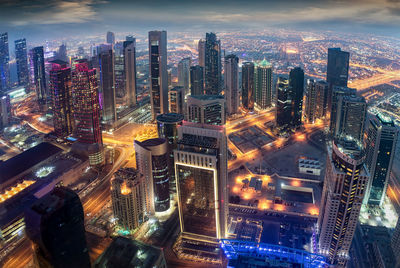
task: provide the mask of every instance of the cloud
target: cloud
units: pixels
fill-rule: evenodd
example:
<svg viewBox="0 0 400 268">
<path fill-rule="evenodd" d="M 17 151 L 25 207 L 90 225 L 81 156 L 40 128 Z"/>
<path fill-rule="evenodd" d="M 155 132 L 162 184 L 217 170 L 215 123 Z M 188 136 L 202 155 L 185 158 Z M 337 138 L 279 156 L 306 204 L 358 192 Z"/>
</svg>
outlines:
<svg viewBox="0 0 400 268">
<path fill-rule="evenodd" d="M 106 3 L 105 1 L 87 0 L 80 1 L 78 0 L 52 0 L 48 1 L 40 0 L 30 1 L 18 0 L 16 1 L 8 1 L 1 4 L 4 10 L 0 11 L 0 15 L 5 17 L 8 23 L 14 26 L 37 25 L 42 25 L 72 23 L 84 23 L 98 19 L 97 12 L 94 5 Z M 7 13 L 12 10 L 15 15 L 11 17 Z"/>
</svg>

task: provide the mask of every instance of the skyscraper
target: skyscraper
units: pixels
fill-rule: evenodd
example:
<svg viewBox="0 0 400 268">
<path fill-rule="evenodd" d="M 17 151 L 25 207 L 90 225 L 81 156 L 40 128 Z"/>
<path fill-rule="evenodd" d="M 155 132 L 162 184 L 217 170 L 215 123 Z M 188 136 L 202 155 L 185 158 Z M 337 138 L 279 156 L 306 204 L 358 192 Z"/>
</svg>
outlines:
<svg viewBox="0 0 400 268">
<path fill-rule="evenodd" d="M 175 193 L 176 187 L 175 179 L 174 156 L 174 151 L 177 147 L 178 135 L 178 127 L 181 126 L 184 119 L 184 117 L 182 114 L 170 113 L 165 114 L 157 115 L 157 126 L 158 136 L 167 140 L 168 142 L 168 153 L 169 155 L 168 168 L 170 183 L 170 187 Z"/>
<path fill-rule="evenodd" d="M 144 175 L 147 188 L 147 194 L 148 198 L 146 203 L 147 213 L 153 214 L 156 212 L 162 212 L 168 210 L 170 207 L 169 183 L 168 162 L 169 158 L 168 151 L 168 141 L 162 138 L 157 138 L 153 139 L 149 139 L 142 142 L 135 140 L 134 145 L 136 156 L 137 170 Z"/>
<path fill-rule="evenodd" d="M 356 96 L 356 90 L 351 88 L 343 87 L 337 87 L 335 86 L 332 91 L 331 95 L 331 99 L 330 120 L 330 131 L 333 136 L 337 136 L 340 130 L 339 129 L 338 122 L 340 122 L 342 106 L 343 98 L 346 96 Z"/>
<path fill-rule="evenodd" d="M 380 114 L 378 114 L 369 120 L 369 125 L 366 131 L 365 147 L 366 149 L 366 165 L 371 176 L 364 201 L 368 204 L 382 206 L 386 193 L 395 153 L 398 136 L 398 131 L 394 123 L 390 118 Z"/>
<path fill-rule="evenodd" d="M 306 87 L 305 109 L 304 119 L 309 123 L 315 123 L 316 120 L 324 117 L 326 112 L 326 108 L 324 105 L 324 100 L 328 90 L 328 85 L 325 81 L 321 80 L 320 81 L 316 81 L 312 79 L 308 79 Z"/>
<path fill-rule="evenodd" d="M 254 63 L 252 62 L 246 62 L 242 64 L 242 104 L 244 108 L 250 111 L 254 110 L 255 96 L 255 89 L 254 76 L 255 72 L 254 67 Z"/>
<path fill-rule="evenodd" d="M 358 141 L 362 142 L 364 133 L 365 123 L 367 111 L 367 105 L 364 97 L 350 96 L 344 96 L 339 103 L 338 108 L 338 112 L 336 118 L 335 136 L 350 136 Z"/>
<path fill-rule="evenodd" d="M 85 267 L 90 268 L 90 260 L 86 243 L 83 208 L 78 195 L 73 191 L 64 187 L 56 187 L 50 192 L 35 202 L 25 213 L 26 234 L 33 243 L 34 259 L 37 267 L 58 267 L 62 268 L 73 267 Z"/>
<path fill-rule="evenodd" d="M 116 121 L 117 117 L 116 110 L 115 87 L 114 64 L 114 55 L 112 47 L 108 46 L 103 46 L 98 56 L 99 61 L 100 73 L 100 97 L 102 108 L 102 122 L 107 123 L 112 123 Z"/>
<path fill-rule="evenodd" d="M 2 130 L 9 125 L 11 118 L 11 109 L 10 96 L 8 95 L 2 95 L 4 96 L 0 96 L 0 129 L 2 129 Z"/>
<path fill-rule="evenodd" d="M 199 65 L 195 65 L 197 66 L 191 66 L 190 69 L 190 94 L 193 95 L 203 95 L 204 93 L 204 68 Z"/>
<path fill-rule="evenodd" d="M 168 109 L 168 83 L 167 60 L 167 31 L 149 31 L 149 58 L 150 90 L 152 117 L 154 121 L 155 117 L 159 114 L 167 113 Z"/>
<path fill-rule="evenodd" d="M 8 33 L 6 32 L 4 33 L 0 33 L 0 94 L 6 92 L 9 88 L 10 79 L 9 62 L 9 50 L 8 37 Z"/>
<path fill-rule="evenodd" d="M 302 122 L 303 97 L 304 93 L 304 71 L 300 67 L 296 67 L 290 71 L 289 78 L 289 85 L 292 96 L 291 111 L 291 124 L 290 124 L 292 129 L 296 129 L 300 127 Z"/>
<path fill-rule="evenodd" d="M 61 44 L 63 45 L 60 45 L 56 54 L 56 59 L 67 62 L 69 62 L 69 60 L 67 54 L 67 48 L 65 44 Z"/>
<path fill-rule="evenodd" d="M 46 81 L 45 64 L 43 46 L 39 46 L 41 47 L 36 47 L 31 50 L 32 59 L 34 72 L 34 83 L 38 102 L 41 107 L 45 106 L 47 102 L 47 85 Z"/>
<path fill-rule="evenodd" d="M 205 40 L 201 39 L 200 39 L 198 43 L 198 65 L 204 68 L 205 68 L 205 44 L 206 44 Z"/>
<path fill-rule="evenodd" d="M 125 87 L 127 98 L 127 105 L 131 107 L 136 105 L 137 98 L 137 94 L 136 87 L 137 89 L 136 78 L 136 39 L 132 37 L 131 40 L 128 40 L 123 43 L 124 55 L 124 60 L 125 82 Z"/>
<path fill-rule="evenodd" d="M 225 79 L 225 95 L 227 111 L 227 114 L 232 115 L 238 113 L 239 103 L 239 68 L 238 64 L 239 62 L 239 58 L 232 54 L 225 57 L 225 73 L 224 71 Z"/>
<path fill-rule="evenodd" d="M 290 130 L 290 125 L 292 120 L 292 116 L 291 112 L 292 110 L 292 106 L 293 96 L 291 87 L 289 85 L 289 81 L 287 78 L 279 76 L 277 82 L 277 93 L 276 116 L 276 126 L 280 132 L 284 132 Z"/>
<path fill-rule="evenodd" d="M 116 218 L 118 226 L 123 230 L 132 231 L 139 227 L 145 220 L 146 206 L 146 188 L 144 178 L 135 169 L 129 168 L 122 168 L 115 173 L 111 181 L 111 196 L 114 218 Z"/>
<path fill-rule="evenodd" d="M 59 60 L 52 62 L 52 68 L 50 72 L 50 89 L 52 93 L 53 101 L 53 115 L 54 131 L 58 137 L 65 137 L 73 133 L 74 127 L 73 106 L 72 85 L 71 72 L 71 68 L 67 67 L 67 63 Z"/>
<path fill-rule="evenodd" d="M 185 89 L 182 87 L 180 85 L 169 90 L 168 94 L 169 112 L 171 113 L 175 113 L 184 114 L 184 103 L 185 103 L 184 99 L 184 95 Z"/>
<path fill-rule="evenodd" d="M 115 44 L 115 34 L 113 32 L 109 31 L 108 31 L 106 35 L 106 42 L 109 44 L 113 44 L 111 45 Z"/>
<path fill-rule="evenodd" d="M 205 63 L 204 61 L 205 75 L 204 79 L 205 81 L 205 93 L 208 95 L 219 95 L 221 91 L 221 81 L 222 83 L 221 74 L 221 54 L 220 39 L 219 41 L 214 33 L 206 33 L 205 47 L 205 51 L 204 55 Z"/>
<path fill-rule="evenodd" d="M 74 115 L 76 126 L 76 135 L 79 141 L 87 144 L 97 143 L 102 144 L 102 135 L 100 125 L 100 109 L 96 71 L 95 69 L 89 69 L 87 60 L 79 60 L 74 63 L 74 66 L 72 72 L 72 86 L 74 102 L 73 103 Z"/>
<path fill-rule="evenodd" d="M 319 252 L 327 256 L 331 264 L 337 265 L 344 268 L 348 259 L 348 252 L 353 238 L 366 188 L 369 178 L 369 174 L 364 165 L 364 157 L 361 149 L 355 141 L 343 140 L 339 141 L 337 140 L 332 143 L 332 148 L 328 147 L 327 165 L 321 204 L 318 222 L 319 243 Z"/>
<path fill-rule="evenodd" d="M 23 39 L 15 40 L 15 52 L 17 68 L 18 84 L 20 86 L 27 88 L 29 84 L 29 76 L 28 61 L 27 52 L 26 41 L 24 37 Z"/>
<path fill-rule="evenodd" d="M 190 94 L 190 75 L 191 63 L 191 59 L 192 58 L 188 57 L 183 59 L 178 63 L 178 86 L 179 86 L 183 87 L 184 91 L 183 92 L 185 97 Z"/>
<path fill-rule="evenodd" d="M 185 248 L 193 240 L 200 245 L 204 252 L 206 247 L 218 247 L 219 239 L 227 237 L 227 215 L 228 211 L 227 190 L 227 143 L 225 129 L 223 126 L 214 126 L 202 124 L 197 124 L 186 122 L 178 130 L 179 138 L 177 148 L 174 152 L 175 167 L 177 184 L 178 205 L 181 231 L 181 247 Z M 196 252 L 196 246 L 184 251 L 187 253 Z M 215 253 L 214 249 L 210 255 Z"/>
<path fill-rule="evenodd" d="M 327 78 L 326 80 L 329 85 L 329 90 L 327 98 L 327 102 L 328 110 L 330 110 L 331 106 L 332 97 L 332 93 L 334 86 L 347 87 L 348 78 L 349 64 L 350 53 L 343 51 L 339 48 L 329 48 L 328 51 L 327 74 Z"/>
<path fill-rule="evenodd" d="M 225 125 L 225 100 L 223 96 L 215 95 L 190 95 L 187 100 L 187 120 L 190 122 L 205 124 L 216 125 Z"/>
<path fill-rule="evenodd" d="M 114 46 L 114 65 L 115 87 L 115 91 L 117 102 L 122 100 L 124 104 L 126 102 L 125 75 L 124 53 L 123 42 L 117 42 Z"/>
<path fill-rule="evenodd" d="M 255 102 L 259 109 L 263 110 L 268 108 L 272 106 L 272 67 L 270 63 L 264 60 L 259 63 L 255 65 L 255 72 L 254 77 L 255 85 Z"/>
</svg>

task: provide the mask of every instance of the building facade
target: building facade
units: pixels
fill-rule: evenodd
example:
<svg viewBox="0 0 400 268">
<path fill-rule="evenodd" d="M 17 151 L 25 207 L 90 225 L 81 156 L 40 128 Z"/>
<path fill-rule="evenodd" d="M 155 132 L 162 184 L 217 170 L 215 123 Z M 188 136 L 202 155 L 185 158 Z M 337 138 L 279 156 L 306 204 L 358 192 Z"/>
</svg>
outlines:
<svg viewBox="0 0 400 268">
<path fill-rule="evenodd" d="M 191 64 L 191 59 L 192 58 L 188 57 L 183 59 L 178 63 L 178 86 L 183 87 L 184 91 L 184 97 L 185 97 L 190 94 L 190 76 Z"/>
<path fill-rule="evenodd" d="M 178 86 L 169 90 L 168 94 L 169 112 L 172 113 L 184 114 L 184 108 L 185 98 L 184 93 L 185 95 L 185 91 L 184 87 Z"/>
<path fill-rule="evenodd" d="M 56 187 L 56 188 L 35 202 L 25 213 L 26 234 L 31 241 L 34 253 L 34 261 L 37 267 L 91 267 L 88 249 L 86 242 L 84 220 L 84 213 L 82 205 L 78 195 L 73 191 L 64 187 Z"/>
<path fill-rule="evenodd" d="M 34 78 L 34 82 L 36 93 L 37 100 L 38 102 L 41 107 L 45 106 L 47 102 L 47 86 L 46 77 L 45 66 L 44 51 L 42 46 L 38 47 L 36 47 L 31 50 L 31 55 L 33 64 Z"/>
<path fill-rule="evenodd" d="M 139 227 L 145 221 L 146 209 L 146 188 L 144 178 L 139 174 L 137 170 L 130 168 L 122 168 L 115 173 L 111 181 L 111 196 L 114 218 L 116 218 L 119 227 L 123 230 L 132 231 Z"/>
<path fill-rule="evenodd" d="M 158 212 L 162 212 L 167 211 L 170 207 L 169 175 L 168 168 L 168 162 L 169 158 L 168 151 L 168 143 L 166 139 L 160 138 L 153 139 L 149 139 L 142 142 L 135 140 L 134 145 L 136 156 L 137 170 L 144 175 L 145 182 L 147 186 L 147 194 L 146 209 L 148 213 L 153 215 Z"/>
<path fill-rule="evenodd" d="M 0 94 L 5 93 L 9 88 L 10 79 L 9 60 L 9 52 L 8 33 L 6 32 L 4 33 L 0 33 Z"/>
<path fill-rule="evenodd" d="M 378 114 L 369 120 L 369 125 L 366 131 L 365 147 L 366 149 L 366 165 L 372 178 L 369 181 L 365 199 L 363 200 L 368 204 L 382 206 L 386 194 L 395 153 L 398 136 L 398 130 L 393 121 L 388 117 Z"/>
<path fill-rule="evenodd" d="M 255 96 L 255 82 L 254 77 L 255 73 L 254 64 L 253 62 L 246 62 L 242 64 L 242 105 L 246 110 L 250 111 L 254 110 Z"/>
<path fill-rule="evenodd" d="M 223 96 L 209 95 L 202 95 L 200 96 L 189 96 L 187 100 L 187 113 L 186 117 L 189 122 L 214 125 L 225 125 L 225 100 Z"/>
<path fill-rule="evenodd" d="M 52 68 L 49 75 L 50 79 L 50 89 L 52 93 L 53 101 L 53 117 L 54 131 L 58 137 L 66 137 L 72 134 L 74 129 L 75 124 L 73 114 L 73 104 L 72 85 L 71 68 L 67 67 L 67 63 L 60 61 L 56 61 L 52 63 Z"/>
<path fill-rule="evenodd" d="M 100 86 L 99 84 L 100 92 L 100 96 L 102 112 L 102 122 L 107 123 L 111 123 L 115 122 L 117 118 L 116 109 L 115 81 L 114 70 L 114 55 L 113 50 L 111 46 L 102 46 L 98 55 L 100 76 Z"/>
<path fill-rule="evenodd" d="M 263 110 L 272 107 L 273 98 L 272 89 L 272 74 L 273 72 L 272 67 L 268 61 L 264 60 L 259 63 L 255 65 L 254 84 L 255 82 L 255 103 L 259 109 Z"/>
<path fill-rule="evenodd" d="M 237 113 L 239 108 L 239 67 L 238 62 L 239 64 L 239 58 L 232 54 L 225 57 L 225 68 L 224 72 L 225 78 L 224 76 L 225 86 L 225 94 L 227 113 L 228 115 L 232 115 Z"/>
<path fill-rule="evenodd" d="M 74 116 L 76 129 L 75 134 L 79 141 L 87 144 L 97 143 L 102 144 L 102 135 L 100 125 L 100 109 L 97 80 L 96 73 L 96 69 L 89 69 L 87 60 L 79 60 L 74 63 L 72 74 L 72 89 L 74 102 L 73 103 Z"/>
<path fill-rule="evenodd" d="M 20 86 L 24 86 L 22 87 L 28 88 L 29 84 L 29 75 L 28 62 L 27 51 L 26 40 L 24 37 L 23 39 L 15 40 L 15 52 L 17 68 L 18 84 Z"/>
<path fill-rule="evenodd" d="M 204 95 L 204 67 L 199 66 L 201 65 L 197 65 L 195 66 L 191 66 L 190 69 L 190 95 Z"/>
<path fill-rule="evenodd" d="M 206 33 L 204 60 L 204 68 L 205 94 L 210 95 L 219 95 L 221 91 L 221 81 L 222 83 L 221 74 L 222 69 L 221 62 L 221 47 L 220 40 L 217 38 L 215 33 Z"/>
<path fill-rule="evenodd" d="M 149 71 L 150 93 L 150 97 L 152 116 L 154 121 L 158 114 L 168 113 L 168 82 L 167 59 L 167 31 L 150 31 L 149 34 Z"/>
<path fill-rule="evenodd" d="M 339 141 L 335 140 L 332 145 L 332 148 L 328 147 L 327 165 L 321 204 L 318 222 L 318 233 L 319 237 L 318 244 L 320 253 L 328 257 L 330 263 L 339 267 L 345 267 L 348 260 L 348 254 L 357 224 L 366 188 L 369 178 L 369 174 L 364 164 L 365 158 L 360 147 L 354 141 L 344 140 Z"/>
<path fill-rule="evenodd" d="M 291 111 L 291 128 L 296 129 L 300 127 L 302 123 L 303 98 L 304 94 L 304 72 L 301 68 L 297 67 L 290 71 L 289 78 L 289 85 L 292 96 Z"/>
</svg>

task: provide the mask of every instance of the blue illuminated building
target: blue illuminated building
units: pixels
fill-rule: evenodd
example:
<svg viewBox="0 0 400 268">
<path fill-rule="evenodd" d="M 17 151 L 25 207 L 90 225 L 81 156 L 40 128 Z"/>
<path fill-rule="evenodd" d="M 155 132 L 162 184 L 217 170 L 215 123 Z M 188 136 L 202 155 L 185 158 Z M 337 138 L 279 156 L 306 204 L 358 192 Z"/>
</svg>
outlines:
<svg viewBox="0 0 400 268">
<path fill-rule="evenodd" d="M 221 239 L 220 244 L 223 251 L 228 261 L 227 267 L 301 267 L 305 268 L 314 267 L 329 267 L 324 256 L 315 254 L 302 250 L 276 245 L 268 244 L 225 239 Z"/>
</svg>

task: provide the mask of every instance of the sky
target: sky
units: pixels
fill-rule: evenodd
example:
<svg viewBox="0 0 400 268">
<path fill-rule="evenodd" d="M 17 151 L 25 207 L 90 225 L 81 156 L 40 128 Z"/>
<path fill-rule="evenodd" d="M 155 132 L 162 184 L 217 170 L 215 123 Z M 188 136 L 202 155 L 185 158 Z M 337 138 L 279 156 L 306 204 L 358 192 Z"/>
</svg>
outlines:
<svg viewBox="0 0 400 268">
<path fill-rule="evenodd" d="M 51 40 L 63 37 L 93 34 L 98 34 L 109 30 L 117 32 L 121 31 L 144 32 L 157 29 L 171 31 L 219 31 L 260 29 L 268 27 L 276 28 L 280 27 L 298 30 L 333 30 L 346 32 L 367 33 L 400 37 L 400 0 L 278 0 L 274 1 L 270 0 L 133 0 L 129 1 L 117 0 L 19 0 L 0 0 L 0 32 L 8 32 L 11 40 L 23 37 L 37 42 L 44 39 Z"/>
</svg>

